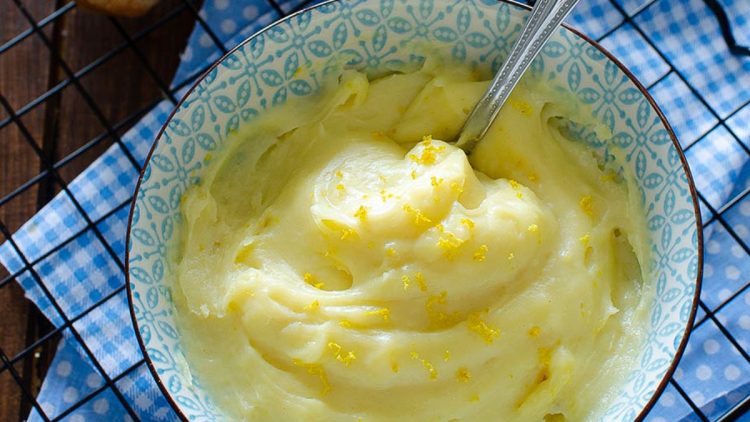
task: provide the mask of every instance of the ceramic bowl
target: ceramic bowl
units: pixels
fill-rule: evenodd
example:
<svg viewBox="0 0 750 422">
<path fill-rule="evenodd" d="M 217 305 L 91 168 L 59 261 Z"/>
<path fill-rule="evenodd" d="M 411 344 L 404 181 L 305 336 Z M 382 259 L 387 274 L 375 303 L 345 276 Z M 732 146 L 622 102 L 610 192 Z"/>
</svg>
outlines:
<svg viewBox="0 0 750 422">
<path fill-rule="evenodd" d="M 180 223 L 179 204 L 183 192 L 198 179 L 207 154 L 221 147 L 231 131 L 251 122 L 263 110 L 283 104 L 290 98 L 308 95 L 319 89 L 321 75 L 345 59 L 352 68 L 371 69 L 400 65 L 416 59 L 412 45 L 428 45 L 453 58 L 473 65 L 496 68 L 506 55 L 528 12 L 524 6 L 491 0 L 352 0 L 327 2 L 284 19 L 254 35 L 216 63 L 185 96 L 159 134 L 140 179 L 132 207 L 128 237 L 128 283 L 131 311 L 139 341 L 156 381 L 181 417 L 192 420 L 221 420 L 221 414 L 197 380 L 190 378 L 182 351 L 169 287 L 173 269 L 167 257 L 168 246 Z M 593 137 L 583 137 L 604 158 L 613 144 L 623 151 L 628 169 L 634 175 L 644 203 L 651 242 L 651 278 L 656 285 L 647 334 L 636 365 L 617 397 L 601 418 L 608 421 L 642 419 L 665 386 L 684 347 L 694 315 L 702 265 L 700 222 L 691 175 L 672 130 L 648 93 L 618 61 L 597 44 L 567 27 L 555 33 L 530 71 L 565 89 L 592 108 L 595 115 L 615 133 L 611 141 L 599 142 Z"/>
</svg>

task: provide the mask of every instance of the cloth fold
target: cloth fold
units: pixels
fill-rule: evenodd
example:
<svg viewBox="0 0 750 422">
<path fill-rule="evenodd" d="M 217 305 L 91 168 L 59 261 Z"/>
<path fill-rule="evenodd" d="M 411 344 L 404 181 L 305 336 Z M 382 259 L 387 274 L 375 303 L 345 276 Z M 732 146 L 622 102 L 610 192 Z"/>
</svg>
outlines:
<svg viewBox="0 0 750 422">
<path fill-rule="evenodd" d="M 673 125 L 684 147 L 693 144 L 687 153 L 700 193 L 715 210 L 750 187 L 750 105 L 750 59 L 730 55 L 711 10 L 700 0 L 588 0 L 580 3 L 568 22 L 593 38 L 604 37 L 603 44 L 617 55 L 647 85 Z M 12 236 L 66 315 L 58 314 L 9 242 L 0 245 L 0 259 L 24 289 L 27 295 L 57 327 L 69 320 L 138 418 L 157 421 L 177 419 L 143 363 L 129 316 L 122 270 L 64 193 L 60 193 Z M 750 393 L 750 365 L 711 320 L 696 329 L 674 378 L 708 417 L 716 417 Z M 70 420 L 130 420 L 128 412 L 67 327 L 37 400 L 50 419 L 66 412 Z M 119 259 L 125 260 L 125 238 L 129 203 L 139 172 L 116 143 L 70 184 L 69 189 Z M 703 302 L 713 310 L 749 282 L 750 196 L 723 214 L 725 224 L 710 224 L 707 240 Z M 206 0 L 199 15 L 227 50 L 250 35 L 278 18 L 280 14 L 265 0 Z M 193 30 L 171 86 L 180 86 L 223 54 L 200 21 Z M 123 144 L 141 165 L 157 133 L 174 106 L 165 99 L 122 137 Z M 722 308 L 717 317 L 744 350 L 750 352 L 750 292 L 743 292 Z M 695 417 L 685 400 L 670 386 L 649 416 L 651 420 L 678 420 Z M 721 0 L 740 42 L 750 33 L 750 3 L 740 0 Z M 299 5 L 302 0 L 290 0 L 279 5 L 285 14 Z M 29 420 L 41 420 L 37 411 L 32 409 Z M 704 221 L 712 217 L 704 206 Z"/>
</svg>

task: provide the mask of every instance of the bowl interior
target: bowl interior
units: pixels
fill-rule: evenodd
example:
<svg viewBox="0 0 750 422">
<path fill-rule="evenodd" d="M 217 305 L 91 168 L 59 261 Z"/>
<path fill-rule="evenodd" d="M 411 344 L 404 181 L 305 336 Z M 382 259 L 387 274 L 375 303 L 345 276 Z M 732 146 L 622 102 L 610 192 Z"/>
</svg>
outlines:
<svg viewBox="0 0 750 422">
<path fill-rule="evenodd" d="M 323 74 L 337 67 L 343 58 L 350 66 L 362 69 L 396 68 L 421 60 L 414 46 L 429 45 L 431 50 L 474 65 L 497 68 L 520 30 L 527 11 L 520 6 L 488 0 L 369 0 L 329 2 L 293 16 L 259 33 L 226 56 L 189 92 L 162 131 L 149 158 L 138 187 L 132 211 L 128 243 L 128 272 L 131 309 L 141 345 L 159 384 L 179 413 L 190 419 L 215 419 L 221 417 L 197 379 L 190 377 L 174 319 L 170 288 L 172 269 L 166 252 L 180 222 L 179 205 L 183 191 L 197 180 L 207 154 L 222 146 L 230 132 L 249 122 L 264 110 L 284 103 L 290 98 L 308 95 L 319 89 Z M 537 76 L 564 88 L 591 107 L 596 116 L 615 133 L 611 142 L 601 142 L 583 132 L 580 136 L 603 157 L 609 157 L 614 144 L 625 159 L 627 168 L 635 177 L 644 204 L 651 241 L 651 278 L 656 285 L 647 339 L 638 358 L 638 368 L 628 378 L 624 389 L 602 417 L 607 420 L 635 419 L 660 387 L 681 345 L 694 311 L 694 300 L 700 268 L 699 233 L 689 175 L 666 122 L 647 96 L 622 68 L 597 47 L 569 29 L 558 30 L 531 68 Z"/>
</svg>

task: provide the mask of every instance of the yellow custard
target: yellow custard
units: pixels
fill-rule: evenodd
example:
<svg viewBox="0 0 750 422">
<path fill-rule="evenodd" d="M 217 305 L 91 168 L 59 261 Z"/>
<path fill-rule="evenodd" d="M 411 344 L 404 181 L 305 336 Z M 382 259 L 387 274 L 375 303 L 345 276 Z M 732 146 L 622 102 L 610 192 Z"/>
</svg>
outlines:
<svg viewBox="0 0 750 422">
<path fill-rule="evenodd" d="M 560 115 L 586 124 L 592 117 L 574 102 L 526 80 L 516 90 L 487 135 L 470 156 L 450 144 L 487 84 L 463 67 L 427 65 L 419 71 L 370 80 L 363 74 L 348 70 L 321 96 L 291 103 L 267 113 L 231 139 L 227 149 L 215 155 L 201 175 L 201 182 L 184 194 L 174 295 L 182 338 L 190 368 L 229 419 L 262 421 L 295 420 L 317 421 L 454 420 L 552 421 L 593 419 L 617 392 L 641 343 L 652 283 L 644 280 L 648 238 L 640 202 L 618 175 L 605 168 L 583 144 L 563 137 L 554 118 Z"/>
</svg>

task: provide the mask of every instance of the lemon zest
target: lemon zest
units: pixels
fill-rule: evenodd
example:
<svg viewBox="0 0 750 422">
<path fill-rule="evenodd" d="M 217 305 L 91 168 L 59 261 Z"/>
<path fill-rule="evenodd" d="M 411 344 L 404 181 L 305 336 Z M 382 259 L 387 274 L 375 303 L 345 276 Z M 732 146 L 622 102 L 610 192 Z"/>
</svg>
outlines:
<svg viewBox="0 0 750 422">
<path fill-rule="evenodd" d="M 436 245 L 443 250 L 443 254 L 448 260 L 453 259 L 458 252 L 459 249 L 466 241 L 457 237 L 453 233 L 449 232 L 444 232 L 442 236 L 438 240 Z"/>
<path fill-rule="evenodd" d="M 367 315 L 373 315 L 380 316 L 385 321 L 389 321 L 390 317 L 390 309 L 385 307 L 378 310 L 372 311 L 367 312 Z"/>
<path fill-rule="evenodd" d="M 590 195 L 586 195 L 580 198 L 579 205 L 582 211 L 587 215 L 591 217 L 593 217 L 594 212 L 593 209 L 593 200 L 591 196 Z"/>
<path fill-rule="evenodd" d="M 528 102 L 510 97 L 508 101 L 511 107 L 515 109 L 525 116 L 531 116 L 533 112 L 533 108 Z"/>
<path fill-rule="evenodd" d="M 325 285 L 325 283 L 321 281 L 318 280 L 315 276 L 308 272 L 306 272 L 303 276 L 304 282 L 318 289 L 322 289 Z"/>
<path fill-rule="evenodd" d="M 310 375 L 317 375 L 322 385 L 321 394 L 325 395 L 331 391 L 331 386 L 328 379 L 325 369 L 322 365 L 314 363 L 308 363 L 301 360 L 302 359 L 295 358 L 293 361 L 294 365 L 305 368 Z"/>
<path fill-rule="evenodd" d="M 451 190 L 455 192 L 460 195 L 461 194 L 464 192 L 463 188 L 460 183 L 453 181 L 450 185 Z"/>
<path fill-rule="evenodd" d="M 415 208 L 408 204 L 403 205 L 403 210 L 414 217 L 414 224 L 418 226 L 423 223 L 430 224 L 432 220 L 425 216 L 420 210 Z"/>
<path fill-rule="evenodd" d="M 307 310 L 312 311 L 316 311 L 320 308 L 320 304 L 318 300 L 315 300 L 308 305 L 306 305 L 304 309 Z"/>
<path fill-rule="evenodd" d="M 427 360 L 420 357 L 418 353 L 413 350 L 410 354 L 411 358 L 418 361 L 422 364 L 423 368 L 428 371 L 430 380 L 435 381 L 438 377 L 438 373 L 434 366 Z"/>
<path fill-rule="evenodd" d="M 447 303 L 447 291 L 443 291 L 438 294 L 429 296 L 425 302 L 425 310 L 431 324 L 438 327 L 444 327 L 450 325 L 450 323 L 458 317 L 458 313 L 448 314 L 438 309 L 438 307 Z"/>
<path fill-rule="evenodd" d="M 486 254 L 488 250 L 488 249 L 487 245 L 483 244 L 478 249 L 473 255 L 473 260 L 477 262 L 483 262 L 486 258 Z"/>
<path fill-rule="evenodd" d="M 403 285 L 404 290 L 406 291 L 410 285 L 410 279 L 408 275 L 403 275 L 401 278 Z"/>
<path fill-rule="evenodd" d="M 339 326 L 349 329 L 354 327 L 354 325 L 351 321 L 345 320 L 343 320 L 339 322 Z"/>
<path fill-rule="evenodd" d="M 469 315 L 467 322 L 469 330 L 477 334 L 488 344 L 492 344 L 497 337 L 498 337 L 500 333 L 498 329 L 489 325 L 484 321 L 483 321 L 479 312 L 476 312 Z"/>
<path fill-rule="evenodd" d="M 337 343 L 333 342 L 329 342 L 328 347 L 333 353 L 336 359 L 337 360 L 342 363 L 347 367 L 349 367 L 352 361 L 356 360 L 356 356 L 352 351 L 344 352 L 342 346 Z"/>
<path fill-rule="evenodd" d="M 468 383 L 471 378 L 471 375 L 467 368 L 462 367 L 458 369 L 456 373 L 456 377 L 457 381 L 465 383 Z"/>
<path fill-rule="evenodd" d="M 419 145 L 423 147 L 420 155 L 413 154 L 409 154 L 409 158 L 416 163 L 426 165 L 435 164 L 438 154 L 445 150 L 446 147 L 444 145 L 440 146 L 436 146 L 432 144 L 432 135 L 428 135 L 424 136 L 422 141 Z"/>
<path fill-rule="evenodd" d="M 338 231 L 340 234 L 340 239 L 343 240 L 350 238 L 357 238 L 358 236 L 357 232 L 343 224 L 339 223 L 339 222 L 327 219 L 322 220 L 322 224 L 329 229 L 333 231 Z"/>
<path fill-rule="evenodd" d="M 356 231 L 350 228 L 343 228 L 341 231 L 341 235 L 340 240 L 345 240 L 350 238 L 354 238 L 358 237 Z"/>
<path fill-rule="evenodd" d="M 394 197 L 394 194 L 388 192 L 384 189 L 381 189 L 380 191 L 380 195 L 383 202 L 385 202 L 389 199 Z"/>
<path fill-rule="evenodd" d="M 419 287 L 422 292 L 426 292 L 427 290 L 427 285 L 423 275 L 420 271 L 415 274 L 415 280 L 417 283 Z"/>
<path fill-rule="evenodd" d="M 363 222 L 366 221 L 367 217 L 367 211 L 365 207 L 364 206 L 360 206 L 356 212 L 355 211 L 354 216 Z"/>
</svg>

